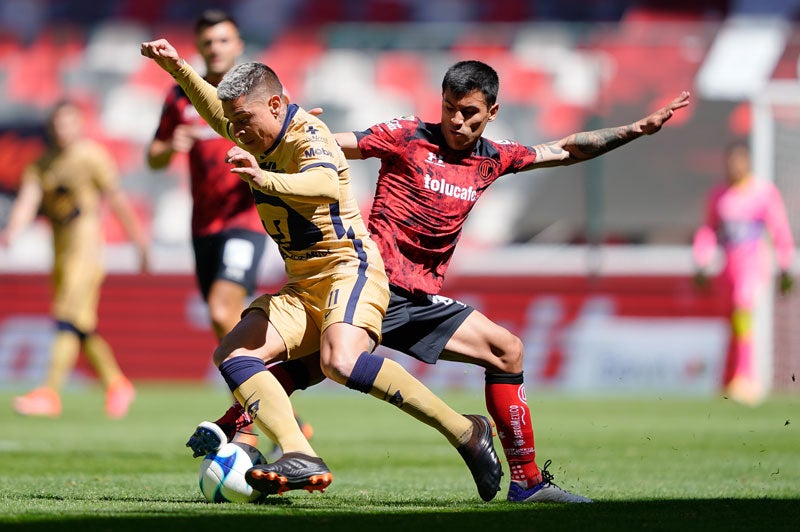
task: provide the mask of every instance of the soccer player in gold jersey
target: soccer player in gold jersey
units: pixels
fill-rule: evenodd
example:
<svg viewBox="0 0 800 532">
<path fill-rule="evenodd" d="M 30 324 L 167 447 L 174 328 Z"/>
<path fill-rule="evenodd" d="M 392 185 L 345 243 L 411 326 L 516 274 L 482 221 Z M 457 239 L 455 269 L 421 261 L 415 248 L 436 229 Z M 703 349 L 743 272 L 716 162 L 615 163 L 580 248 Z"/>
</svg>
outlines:
<svg viewBox="0 0 800 532">
<path fill-rule="evenodd" d="M 142 272 L 147 269 L 147 240 L 119 183 L 116 167 L 110 154 L 103 146 L 83 136 L 81 111 L 75 104 L 65 101 L 54 106 L 48 121 L 49 147 L 45 154 L 24 171 L 21 187 L 12 208 L 7 226 L 0 234 L 0 244 L 7 245 L 34 219 L 39 209 L 52 224 L 54 253 L 53 277 L 54 291 L 53 314 L 57 324 L 57 332 L 52 346 L 49 370 L 44 384 L 25 395 L 14 398 L 13 407 L 21 415 L 57 417 L 62 409 L 60 393 L 76 362 L 82 348 L 106 388 L 106 413 L 113 418 L 124 417 L 135 396 L 135 389 L 121 370 L 108 343 L 96 332 L 98 304 L 103 277 L 101 209 L 103 199 L 107 202 L 140 252 Z"/>
<path fill-rule="evenodd" d="M 453 410 L 395 362 L 371 353 L 381 338 L 381 324 L 389 299 L 388 283 L 377 248 L 367 232 L 351 190 L 349 166 L 325 123 L 284 99 L 282 83 L 270 68 L 260 63 L 245 63 L 230 70 L 215 90 L 186 63 L 167 40 L 143 43 L 140 51 L 172 75 L 189 96 L 197 110 L 217 132 L 238 144 L 227 153 L 236 173 L 250 184 L 264 227 L 277 244 L 285 262 L 288 282 L 278 293 L 260 296 L 245 310 L 239 323 L 224 337 L 212 356 L 230 389 L 264 433 L 280 445 L 284 455 L 275 462 L 250 469 L 246 477 L 251 486 L 268 495 L 292 489 L 324 490 L 333 478 L 323 459 L 319 458 L 296 424 L 288 396 L 276 378 L 266 370 L 265 363 L 304 357 L 319 350 L 321 370 L 330 380 L 389 402 L 442 433 L 465 459 L 483 500 L 491 500 L 499 490 L 501 467 L 493 447 L 491 423 L 485 416 L 462 416 Z"/>
</svg>

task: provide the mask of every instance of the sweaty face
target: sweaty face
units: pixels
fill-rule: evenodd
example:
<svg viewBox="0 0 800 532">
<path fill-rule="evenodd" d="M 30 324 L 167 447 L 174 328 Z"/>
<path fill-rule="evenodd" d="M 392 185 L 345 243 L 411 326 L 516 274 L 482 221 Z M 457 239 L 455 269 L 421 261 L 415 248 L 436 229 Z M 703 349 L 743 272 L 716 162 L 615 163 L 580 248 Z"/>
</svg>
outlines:
<svg viewBox="0 0 800 532">
<path fill-rule="evenodd" d="M 243 43 L 235 26 L 230 22 L 226 21 L 200 30 L 196 36 L 196 45 L 206 65 L 207 73 L 210 77 L 221 77 L 231 68 L 232 68 L 243 51 Z"/>
<path fill-rule="evenodd" d="M 271 147 L 280 133 L 285 112 L 285 105 L 280 95 L 265 96 L 255 93 L 229 101 L 223 101 L 222 105 L 225 116 L 231 123 L 231 131 L 244 149 L 254 155 L 259 155 Z"/>
<path fill-rule="evenodd" d="M 454 150 L 470 150 L 474 148 L 483 133 L 488 122 L 495 119 L 499 107 L 497 103 L 489 107 L 482 92 L 474 91 L 459 97 L 455 96 L 448 88 L 443 94 L 442 102 L 441 119 L 443 133 L 448 146 Z"/>
</svg>

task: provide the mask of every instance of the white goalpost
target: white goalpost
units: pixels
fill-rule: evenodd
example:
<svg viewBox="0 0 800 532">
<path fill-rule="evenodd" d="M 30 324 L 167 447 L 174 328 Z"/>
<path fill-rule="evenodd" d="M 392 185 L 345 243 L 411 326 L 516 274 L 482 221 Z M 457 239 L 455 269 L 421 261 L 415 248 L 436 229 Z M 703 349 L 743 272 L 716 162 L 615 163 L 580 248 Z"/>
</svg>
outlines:
<svg viewBox="0 0 800 532">
<path fill-rule="evenodd" d="M 796 244 L 800 241 L 800 83 L 793 80 L 777 80 L 771 82 L 751 99 L 752 118 L 751 141 L 754 171 L 759 178 L 770 180 L 781 190 L 785 202 L 790 225 Z M 757 367 L 766 390 L 780 392 L 797 391 L 800 387 L 796 379 L 800 377 L 800 296 L 795 293 L 787 297 L 776 297 L 775 279 L 772 275 L 769 290 L 765 290 L 757 304 L 754 328 L 754 344 Z M 793 268 L 793 276 L 798 277 L 797 269 Z"/>
</svg>

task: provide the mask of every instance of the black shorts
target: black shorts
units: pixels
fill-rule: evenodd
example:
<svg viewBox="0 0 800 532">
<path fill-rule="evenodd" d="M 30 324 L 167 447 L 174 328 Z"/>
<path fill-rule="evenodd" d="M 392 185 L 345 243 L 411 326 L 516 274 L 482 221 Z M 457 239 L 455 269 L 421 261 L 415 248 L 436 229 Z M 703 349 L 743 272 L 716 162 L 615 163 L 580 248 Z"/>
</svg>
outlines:
<svg viewBox="0 0 800 532">
<path fill-rule="evenodd" d="M 245 288 L 248 295 L 252 295 L 256 286 L 259 265 L 265 249 L 266 237 L 264 233 L 251 231 L 243 229 L 233 229 L 210 235 L 193 238 L 193 243 L 197 280 L 204 299 L 207 300 L 211 285 L 216 280 L 223 279 L 239 284 Z"/>
<path fill-rule="evenodd" d="M 428 364 L 435 364 L 448 341 L 463 322 L 475 309 L 461 302 L 437 295 L 426 295 L 416 296 L 401 288 L 390 285 L 391 296 L 386 315 L 382 325 L 382 345 L 395 350 L 400 351 Z"/>
</svg>

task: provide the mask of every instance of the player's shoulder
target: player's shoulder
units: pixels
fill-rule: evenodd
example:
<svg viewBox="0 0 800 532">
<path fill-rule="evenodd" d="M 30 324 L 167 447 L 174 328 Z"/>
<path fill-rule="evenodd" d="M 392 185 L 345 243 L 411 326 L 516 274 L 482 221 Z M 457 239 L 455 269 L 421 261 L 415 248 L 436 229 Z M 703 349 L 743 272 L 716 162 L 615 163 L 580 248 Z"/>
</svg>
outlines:
<svg viewBox="0 0 800 532">
<path fill-rule="evenodd" d="M 289 126 L 287 128 L 287 134 L 290 133 L 295 140 L 316 141 L 322 141 L 334 138 L 330 129 L 322 119 L 309 113 L 299 106 L 290 107 L 288 113 L 291 113 Z"/>
<path fill-rule="evenodd" d="M 404 115 L 391 118 L 382 122 L 376 124 L 369 130 L 376 131 L 384 131 L 389 133 L 393 133 L 399 131 L 409 131 L 430 129 L 428 126 L 436 126 L 433 124 L 427 124 L 418 117 L 413 115 Z"/>
<path fill-rule="evenodd" d="M 519 149 L 531 150 L 531 148 L 527 148 L 518 142 L 510 139 L 494 139 L 484 136 L 482 136 L 476 148 L 476 153 L 478 156 L 489 157 L 497 157 L 501 154 L 506 153 L 512 156 L 519 153 Z"/>
</svg>

